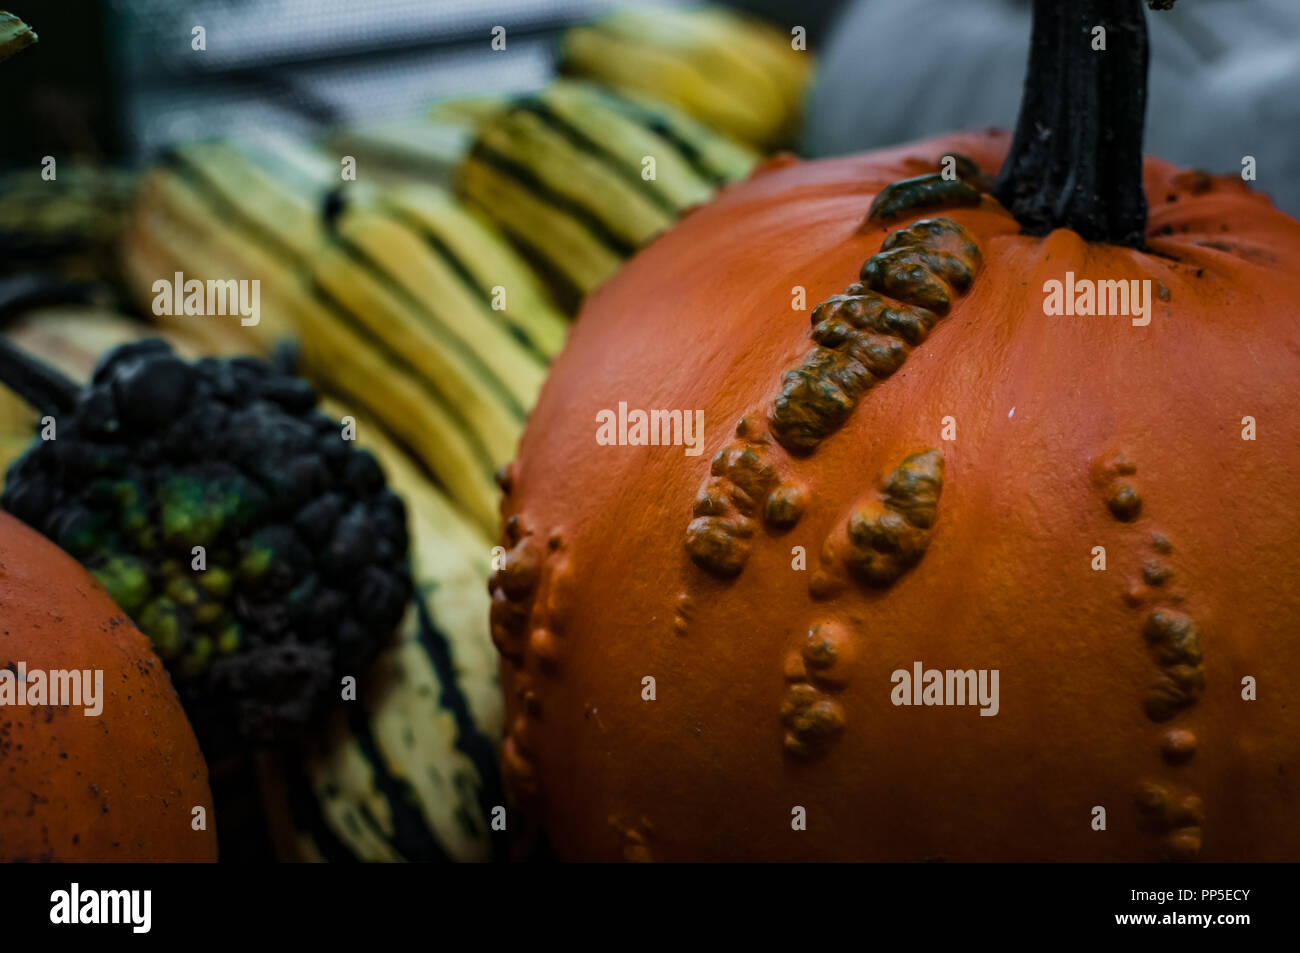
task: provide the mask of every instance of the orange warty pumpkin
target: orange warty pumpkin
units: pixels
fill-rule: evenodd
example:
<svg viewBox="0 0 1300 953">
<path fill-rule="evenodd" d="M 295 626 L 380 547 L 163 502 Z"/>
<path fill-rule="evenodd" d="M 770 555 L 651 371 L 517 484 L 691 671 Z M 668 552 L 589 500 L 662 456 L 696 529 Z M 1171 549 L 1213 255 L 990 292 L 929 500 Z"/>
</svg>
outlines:
<svg viewBox="0 0 1300 953">
<path fill-rule="evenodd" d="M 101 712 L 88 718 L 80 707 L 49 704 L 0 706 L 0 861 L 215 861 L 218 853 L 206 765 L 166 672 L 146 639 L 99 585 L 73 558 L 8 514 L 0 512 L 0 666 L 12 673 L 103 671 Z M 207 816 L 206 830 L 192 830 L 192 808 L 202 806 Z"/>
<path fill-rule="evenodd" d="M 492 619 L 510 711 L 502 767 L 512 795 L 564 859 L 1300 860 L 1300 649 L 1295 554 L 1300 535 L 1300 226 L 1242 183 L 1140 158 L 1141 95 L 1109 112 L 1094 99 L 1066 128 L 1041 119 L 1033 142 L 993 132 L 957 135 L 848 159 L 777 163 L 689 216 L 588 300 L 503 480 L 506 560 L 494 580 Z M 638 443 L 636 409 L 703 411 L 703 456 L 688 455 L 665 424 L 658 445 L 598 445 L 595 432 L 613 409 Z M 1063 73 L 1050 72 L 1049 2 L 1038 2 L 1023 130 L 1044 98 L 1077 96 L 1078 54 L 1056 50 Z M 1117 310 L 1122 289 L 1138 300 L 1150 281 L 1148 314 L 1049 314 L 1055 281 L 1077 311 Z M 973 705 L 980 671 L 998 674 L 996 705 Z M 1130 66 L 1145 75 L 1145 38 L 1133 27 Z M 1125 37 L 1117 25 L 1103 66 L 1117 70 Z"/>
</svg>

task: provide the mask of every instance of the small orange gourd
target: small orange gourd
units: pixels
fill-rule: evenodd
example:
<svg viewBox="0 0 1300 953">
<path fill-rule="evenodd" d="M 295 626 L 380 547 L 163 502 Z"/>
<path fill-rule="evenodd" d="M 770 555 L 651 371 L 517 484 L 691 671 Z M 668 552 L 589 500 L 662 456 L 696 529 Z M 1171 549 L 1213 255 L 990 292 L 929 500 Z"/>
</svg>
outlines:
<svg viewBox="0 0 1300 953">
<path fill-rule="evenodd" d="M 7 513 L 0 512 L 0 667 L 30 680 L 21 696 L 15 691 L 0 708 L 0 861 L 214 861 L 218 857 L 206 764 L 167 674 L 149 643 L 101 587 L 72 557 Z M 90 672 L 79 706 L 55 704 L 50 673 L 57 673 L 67 687 L 72 672 Z M 95 672 L 102 673 L 102 692 L 93 689 Z M 7 678 L 6 691 L 16 688 L 13 678 Z M 71 698 L 62 688 L 58 702 Z M 37 671 L 43 687 L 36 695 Z"/>
</svg>

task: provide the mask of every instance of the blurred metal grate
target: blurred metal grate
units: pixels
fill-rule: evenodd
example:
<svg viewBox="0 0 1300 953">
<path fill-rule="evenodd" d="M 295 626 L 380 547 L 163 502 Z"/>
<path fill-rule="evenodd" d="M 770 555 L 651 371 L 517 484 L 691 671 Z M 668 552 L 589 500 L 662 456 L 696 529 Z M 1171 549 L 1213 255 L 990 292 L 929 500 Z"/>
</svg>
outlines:
<svg viewBox="0 0 1300 953">
<path fill-rule="evenodd" d="M 504 25 L 511 35 L 523 36 L 554 31 L 613 7 L 613 0 L 494 0 L 490 3 L 461 0 L 188 0 L 112 0 L 113 11 L 125 28 L 124 67 L 135 75 L 152 76 L 169 72 L 209 72 L 355 55 L 402 48 L 436 46 L 486 40 L 493 25 Z M 208 48 L 203 56 L 192 56 L 188 47 L 192 28 L 201 24 L 207 32 Z"/>
<path fill-rule="evenodd" d="M 314 136 L 333 126 L 418 118 L 439 98 L 517 93 L 542 87 L 553 75 L 561 31 L 619 6 L 685 6 L 690 0 L 381 0 L 57 0 L 29 0 L 41 40 L 16 67 L 8 63 L 4 79 L 21 105 L 7 141 L 0 141 L 0 165 L 25 166 L 50 152 L 150 161 L 175 141 L 271 130 Z M 839 0 L 803 0 L 798 6 L 774 0 L 722 0 L 725 4 L 818 23 Z M 492 27 L 507 28 L 507 52 L 491 50 Z M 192 50 L 192 29 L 204 26 L 206 50 Z"/>
<path fill-rule="evenodd" d="M 109 58 L 119 83 L 118 113 L 125 150 L 136 159 L 149 159 L 173 142 L 211 135 L 235 135 L 270 128 L 309 136 L 331 125 L 378 121 L 421 114 L 438 98 L 518 92 L 538 88 L 553 74 L 557 37 L 564 28 L 615 7 L 613 0 L 164 0 L 104 0 L 116 42 Z M 507 51 L 491 50 L 492 28 L 499 25 L 507 29 Z M 206 51 L 193 51 L 190 40 L 195 26 L 204 27 Z"/>
</svg>

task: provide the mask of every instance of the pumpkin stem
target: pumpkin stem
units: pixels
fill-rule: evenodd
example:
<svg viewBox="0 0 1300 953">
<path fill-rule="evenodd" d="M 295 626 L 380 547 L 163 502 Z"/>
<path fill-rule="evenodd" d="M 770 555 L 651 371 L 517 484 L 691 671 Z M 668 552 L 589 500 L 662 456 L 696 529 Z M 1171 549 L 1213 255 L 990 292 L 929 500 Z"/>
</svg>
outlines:
<svg viewBox="0 0 1300 953">
<path fill-rule="evenodd" d="M 1148 41 L 1141 0 L 1034 0 L 1032 41 L 1021 109 L 1010 150 L 993 192 L 1029 235 L 1044 235 L 1058 228 L 1072 229 L 1086 240 L 1142 248 L 1146 229 L 1147 207 L 1143 186 L 1142 147 L 1148 64 Z M 1169 7 L 1167 0 L 1154 0 L 1153 9 Z"/>
<path fill-rule="evenodd" d="M 33 357 L 16 346 L 6 337 L 0 335 L 0 382 L 16 393 L 40 413 L 54 416 L 69 413 L 75 408 L 80 388 L 75 382 L 57 370 Z"/>
</svg>

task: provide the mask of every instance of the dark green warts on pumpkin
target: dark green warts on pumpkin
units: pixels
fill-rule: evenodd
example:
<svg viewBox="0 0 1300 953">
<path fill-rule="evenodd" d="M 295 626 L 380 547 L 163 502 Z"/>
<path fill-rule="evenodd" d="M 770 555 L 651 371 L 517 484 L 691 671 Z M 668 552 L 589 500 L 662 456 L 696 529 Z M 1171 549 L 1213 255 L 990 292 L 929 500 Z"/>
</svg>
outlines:
<svg viewBox="0 0 1300 953">
<path fill-rule="evenodd" d="M 1162 836 L 1164 852 L 1169 860 L 1186 861 L 1195 860 L 1202 846 L 1202 829 L 1205 819 L 1204 803 L 1199 796 L 1170 784 L 1147 781 L 1140 783 L 1134 796 L 1140 825 L 1146 831 Z"/>
<path fill-rule="evenodd" d="M 823 566 L 809 582 L 815 598 L 827 598 L 839 588 L 836 580 L 843 569 L 849 577 L 870 588 L 887 588 L 919 562 L 928 547 L 944 480 L 944 458 L 937 450 L 929 449 L 908 455 L 885 479 L 883 488 L 871 498 L 855 505 L 849 513 L 841 530 L 829 539 L 823 553 Z"/>
<path fill-rule="evenodd" d="M 869 209 L 868 222 L 884 222 L 913 212 L 945 207 L 977 206 L 981 200 L 981 191 L 960 177 L 946 178 L 940 173 L 930 173 L 890 183 L 879 193 Z"/>
<path fill-rule="evenodd" d="M 879 252 L 862 265 L 859 281 L 819 304 L 812 312 L 812 338 L 818 345 L 805 355 L 800 365 L 786 372 L 770 413 L 773 436 L 792 454 L 807 454 L 847 421 L 865 392 L 900 368 L 913 347 L 923 342 L 941 318 L 949 312 L 953 299 L 969 290 L 982 261 L 976 242 L 963 227 L 949 219 L 923 219 L 887 236 Z"/>
<path fill-rule="evenodd" d="M 777 529 L 789 529 L 797 521 L 803 507 L 803 490 L 792 484 L 777 486 L 778 476 L 769 459 L 770 441 L 757 417 L 745 416 L 737 423 L 735 440 L 718 451 L 711 461 L 710 474 L 696 497 L 686 535 L 686 549 L 695 563 L 716 576 L 731 577 L 739 574 L 744 567 L 760 517 L 767 517 Z"/>
<path fill-rule="evenodd" d="M 105 355 L 84 389 L 0 341 L 0 378 L 57 424 L 55 440 L 37 439 L 9 470 L 0 504 L 84 563 L 149 638 L 167 666 L 198 737 L 210 758 L 244 740 L 267 745 L 295 740 L 339 693 L 343 675 L 362 676 L 403 615 L 411 594 L 405 509 L 372 456 L 343 440 L 340 425 L 316 410 L 316 394 L 308 383 L 252 358 L 181 360 L 159 339 L 121 346 Z"/>
<path fill-rule="evenodd" d="M 844 627 L 835 623 L 814 623 L 808 630 L 801 646 L 788 655 L 785 663 L 786 693 L 780 710 L 784 729 L 783 747 L 787 755 L 802 760 L 812 760 L 824 755 L 843 731 L 846 716 L 843 707 L 834 696 L 845 684 L 842 659 L 848 648 L 849 634 Z"/>
<path fill-rule="evenodd" d="M 1143 706 L 1146 716 L 1157 723 L 1168 721 L 1181 711 L 1195 703 L 1204 689 L 1205 682 L 1202 664 L 1199 632 L 1193 620 L 1182 613 L 1169 610 L 1156 610 L 1149 616 L 1144 629 L 1144 636 L 1162 670 L 1149 688 Z"/>
<path fill-rule="evenodd" d="M 962 226 L 948 218 L 920 219 L 886 237 L 880 251 L 861 266 L 859 280 L 819 304 L 811 313 L 813 347 L 798 366 L 787 370 L 767 416 L 771 437 L 793 456 L 807 456 L 847 421 L 865 392 L 895 372 L 949 310 L 954 299 L 968 291 L 983 261 L 975 240 Z M 714 575 L 728 579 L 742 572 L 761 516 L 776 532 L 790 529 L 802 514 L 808 495 L 801 485 L 780 481 L 770 457 L 771 446 L 758 415 L 746 415 L 737 426 L 738 439 L 719 451 L 696 501 L 686 536 L 686 550 L 697 565 Z"/>
</svg>

